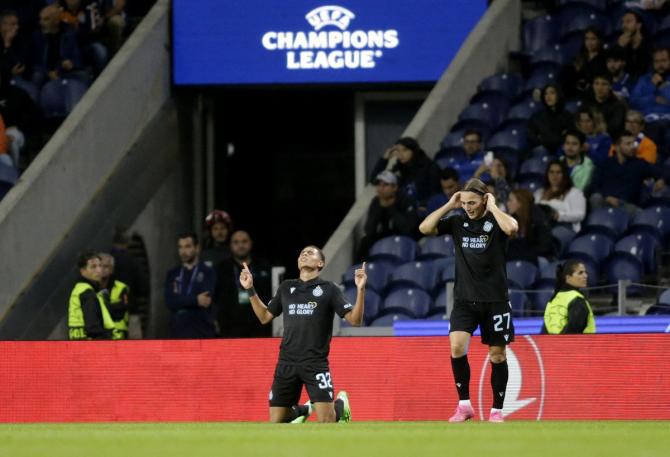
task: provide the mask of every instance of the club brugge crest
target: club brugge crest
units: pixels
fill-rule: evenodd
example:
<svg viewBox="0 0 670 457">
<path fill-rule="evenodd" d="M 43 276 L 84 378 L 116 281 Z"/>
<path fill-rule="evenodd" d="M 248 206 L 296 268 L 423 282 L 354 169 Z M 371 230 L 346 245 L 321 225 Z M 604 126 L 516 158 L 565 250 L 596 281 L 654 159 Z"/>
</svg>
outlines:
<svg viewBox="0 0 670 457">
<path fill-rule="evenodd" d="M 313 290 L 313 294 L 315 297 L 319 297 L 323 295 L 323 290 L 320 286 L 316 286 Z"/>
<path fill-rule="evenodd" d="M 493 226 L 493 225 L 490 221 L 486 221 L 483 226 L 483 230 L 486 232 L 490 232 L 492 230 Z"/>
</svg>

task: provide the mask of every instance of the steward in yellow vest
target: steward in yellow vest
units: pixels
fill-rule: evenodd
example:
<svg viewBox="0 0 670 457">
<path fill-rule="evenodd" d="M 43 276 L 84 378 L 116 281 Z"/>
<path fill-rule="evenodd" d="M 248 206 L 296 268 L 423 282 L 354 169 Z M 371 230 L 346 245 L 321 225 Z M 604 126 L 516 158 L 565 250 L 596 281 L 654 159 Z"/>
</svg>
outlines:
<svg viewBox="0 0 670 457">
<path fill-rule="evenodd" d="M 594 316 L 590 304 L 579 289 L 586 287 L 588 276 L 584 264 L 577 260 L 571 259 L 558 267 L 555 294 L 547 304 L 544 315 L 543 333 L 554 334 L 564 334 L 595 333 L 596 327 Z"/>
<path fill-rule="evenodd" d="M 70 296 L 68 310 L 68 318 L 69 340 L 111 339 L 114 324 L 104 301 L 98 294 L 99 282 L 102 270 L 99 255 L 91 250 L 80 255 L 78 263 L 80 276 L 74 286 Z"/>
<path fill-rule="evenodd" d="M 114 324 L 114 328 L 112 338 L 116 340 L 123 339 L 127 339 L 128 331 L 128 323 L 129 317 L 128 313 L 129 305 L 129 287 L 124 283 L 114 278 L 114 257 L 107 253 L 100 253 L 102 270 L 101 285 L 102 289 L 98 294 L 104 301 L 109 311 Z"/>
</svg>

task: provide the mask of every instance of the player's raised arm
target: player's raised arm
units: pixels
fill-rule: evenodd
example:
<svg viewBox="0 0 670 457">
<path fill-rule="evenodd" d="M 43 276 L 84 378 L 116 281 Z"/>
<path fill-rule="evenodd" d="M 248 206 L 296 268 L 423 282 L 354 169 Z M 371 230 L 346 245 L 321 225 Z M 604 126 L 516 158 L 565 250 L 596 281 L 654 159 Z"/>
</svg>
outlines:
<svg viewBox="0 0 670 457">
<path fill-rule="evenodd" d="M 360 268 L 355 270 L 354 279 L 357 290 L 356 303 L 350 312 L 345 315 L 345 319 L 353 326 L 358 326 L 362 325 L 364 313 L 365 297 L 365 287 L 367 280 L 367 276 L 365 270 L 365 261 Z"/>
<path fill-rule="evenodd" d="M 437 227 L 440 220 L 443 217 L 450 211 L 461 207 L 461 192 L 455 192 L 446 204 L 429 214 L 419 226 L 420 232 L 425 235 L 437 235 L 438 231 Z"/>
<path fill-rule="evenodd" d="M 518 230 L 518 223 L 515 218 L 507 214 L 498 208 L 496 204 L 495 198 L 492 194 L 488 193 L 486 195 L 487 200 L 486 203 L 486 207 L 489 212 L 491 212 L 501 229 L 506 235 L 511 236 L 515 234 Z"/>
<path fill-rule="evenodd" d="M 257 294 L 253 286 L 253 277 L 245 261 L 243 264 L 244 268 L 240 274 L 240 285 L 247 291 L 254 312 L 262 324 L 266 324 L 273 320 L 274 316 L 268 309 L 266 305 L 262 301 Z"/>
</svg>

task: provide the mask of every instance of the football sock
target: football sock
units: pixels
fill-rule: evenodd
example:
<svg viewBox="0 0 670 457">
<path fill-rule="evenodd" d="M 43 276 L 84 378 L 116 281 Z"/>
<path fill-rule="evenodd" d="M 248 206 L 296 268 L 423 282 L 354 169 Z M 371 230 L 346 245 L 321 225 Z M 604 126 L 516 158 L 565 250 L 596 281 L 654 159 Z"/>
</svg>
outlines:
<svg viewBox="0 0 670 457">
<path fill-rule="evenodd" d="M 491 384 L 493 392 L 493 409 L 502 409 L 505 397 L 506 388 L 508 380 L 508 365 L 506 360 L 500 363 L 491 363 L 492 370 L 491 375 Z"/>
<path fill-rule="evenodd" d="M 304 416 L 308 414 L 308 406 L 304 405 L 295 405 L 290 408 L 290 414 L 289 421 L 292 421 L 301 416 Z"/>
<path fill-rule="evenodd" d="M 338 399 L 334 401 L 334 406 L 336 417 L 336 423 L 342 417 L 343 413 L 344 406 L 344 402 L 342 399 Z"/>
<path fill-rule="evenodd" d="M 457 358 L 451 358 L 452 369 L 456 386 L 458 392 L 459 400 L 466 400 L 470 399 L 469 389 L 470 375 L 470 368 L 467 355 Z"/>
</svg>

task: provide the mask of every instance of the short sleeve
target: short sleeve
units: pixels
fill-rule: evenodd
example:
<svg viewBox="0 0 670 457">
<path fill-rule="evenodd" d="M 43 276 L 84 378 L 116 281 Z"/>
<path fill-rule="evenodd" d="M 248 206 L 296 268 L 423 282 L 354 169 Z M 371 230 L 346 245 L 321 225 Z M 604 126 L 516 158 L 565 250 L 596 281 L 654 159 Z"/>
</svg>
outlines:
<svg viewBox="0 0 670 457">
<path fill-rule="evenodd" d="M 274 297 L 270 301 L 267 306 L 268 310 L 270 311 L 272 315 L 276 317 L 282 314 L 283 308 L 283 304 L 281 298 L 282 290 L 283 288 L 281 284 Z"/>
<path fill-rule="evenodd" d="M 452 217 L 447 217 L 440 220 L 437 225 L 438 235 L 442 235 L 446 234 L 453 235 L 453 227 L 457 220 L 460 220 L 460 216 L 450 216 Z"/>
<path fill-rule="evenodd" d="M 353 309 L 353 304 L 349 302 L 342 292 L 338 286 L 333 283 L 331 285 L 333 291 L 331 297 L 331 305 L 336 313 L 342 318 L 349 312 Z"/>
</svg>

